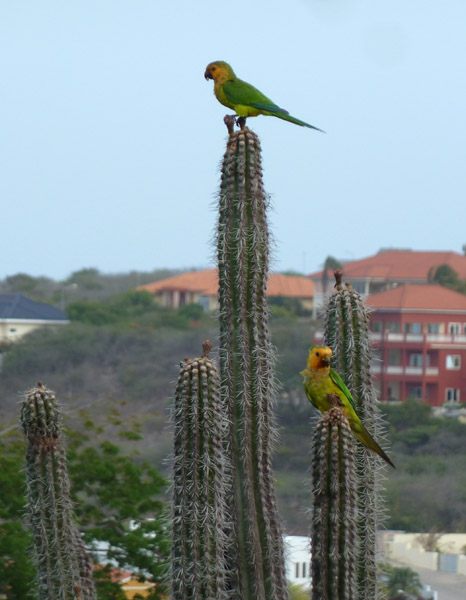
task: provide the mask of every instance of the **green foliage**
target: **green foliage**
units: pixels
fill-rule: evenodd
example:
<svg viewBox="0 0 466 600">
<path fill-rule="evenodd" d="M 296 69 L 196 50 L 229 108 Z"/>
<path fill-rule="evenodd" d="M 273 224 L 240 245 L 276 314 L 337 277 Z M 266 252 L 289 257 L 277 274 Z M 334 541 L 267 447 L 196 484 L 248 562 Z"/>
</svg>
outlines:
<svg viewBox="0 0 466 600">
<path fill-rule="evenodd" d="M 312 315 L 312 310 L 304 308 L 301 301 L 296 298 L 280 296 L 268 298 L 268 303 L 271 309 L 272 316 L 276 318 L 278 315 L 290 318 L 297 317 L 308 317 Z"/>
<path fill-rule="evenodd" d="M 94 570 L 94 580 L 97 592 L 97 596 L 98 600 L 127 600 L 127 597 L 119 582 L 112 581 L 111 571 L 115 569 L 109 565 L 106 565 L 101 568 Z"/>
<path fill-rule="evenodd" d="M 92 301 L 78 301 L 70 303 L 67 308 L 67 312 L 71 321 L 80 322 L 98 326 L 113 324 L 135 328 L 143 326 L 155 329 L 162 328 L 187 329 L 203 319 L 208 320 L 200 304 L 190 304 L 182 306 L 175 310 L 166 308 L 157 303 L 153 295 L 145 290 L 131 290 L 124 293 L 110 298 L 102 302 Z"/>
<path fill-rule="evenodd" d="M 298 584 L 289 583 L 288 586 L 289 596 L 289 600 L 310 600 L 310 594 L 309 590 Z"/>
<path fill-rule="evenodd" d="M 387 484 L 387 496 L 389 511 L 388 528 L 410 531 L 430 531 L 433 525 L 445 531 L 463 531 L 466 526 L 466 479 L 463 475 L 466 471 L 466 455 L 464 441 L 466 434 L 466 425 L 455 419 L 435 417 L 430 407 L 414 400 L 398 405 L 382 405 L 389 423 L 393 447 L 396 454 L 397 471 L 390 474 Z"/>
<path fill-rule="evenodd" d="M 73 272 L 64 283 L 66 285 L 70 285 L 75 284 L 84 289 L 91 290 L 101 289 L 102 285 L 98 280 L 100 274 L 97 268 L 84 268 L 83 269 Z"/>
<path fill-rule="evenodd" d="M 32 541 L 23 521 L 26 489 L 24 469 L 24 458 L 26 450 L 26 444 L 18 429 L 13 429 L 9 434 L 0 438 L 0 486 L 1 492 L 0 515 L 0 596 L 4 593 L 6 598 L 13 598 L 19 600 L 30 598 L 29 592 L 36 579 L 36 568 L 30 557 L 30 552 Z"/>
<path fill-rule="evenodd" d="M 446 264 L 443 264 L 430 273 L 430 276 L 433 281 L 438 283 L 444 286 L 464 294 L 466 294 L 466 280 L 460 278 L 457 272 L 450 266 Z"/>
<path fill-rule="evenodd" d="M 146 461 L 141 461 L 136 455 L 128 456 L 123 453 L 121 448 L 104 437 L 101 429 L 88 421 L 88 434 L 68 431 L 69 470 L 72 481 L 77 515 L 87 542 L 104 541 L 111 545 L 107 557 L 116 560 L 120 567 L 130 569 L 142 576 L 150 574 L 155 582 L 163 583 L 166 573 L 166 563 L 169 552 L 169 540 L 165 506 L 161 498 L 167 481 Z M 136 430 L 131 437 L 141 437 Z"/>
<path fill-rule="evenodd" d="M 396 567 L 386 563 L 381 563 L 379 566 L 381 575 L 382 585 L 386 592 L 390 598 L 395 597 L 400 590 L 408 594 L 413 594 L 418 597 L 422 590 L 422 585 L 418 573 L 407 567 Z"/>
<path fill-rule="evenodd" d="M 80 421 L 87 429 L 87 435 L 79 432 L 75 423 L 72 431 L 67 429 L 68 467 L 72 484 L 72 496 L 78 518 L 86 540 L 102 540 L 112 544 L 111 555 L 123 569 L 128 566 L 142 577 L 150 575 L 163 583 L 170 545 L 165 508 L 161 498 L 166 482 L 155 469 L 139 458 L 135 451 L 130 455 L 105 438 L 110 435 L 118 437 L 140 437 L 137 424 L 133 426 L 122 419 L 120 425 L 114 425 L 119 413 L 115 411 L 105 426 L 96 426 L 88 413 L 82 413 Z M 0 437 L 0 488 L 3 492 L 0 507 L 0 594 L 8 592 L 13 600 L 30 600 L 33 596 L 30 591 L 34 584 L 36 570 L 31 557 L 32 539 L 24 523 L 25 485 L 24 460 L 26 444 L 18 429 L 13 429 L 9 434 Z M 119 600 L 120 585 L 103 580 L 103 573 L 97 583 L 99 600 L 114 598 Z M 165 589 L 161 584 L 151 596 L 151 600 L 160 598 Z M 126 431 L 133 432 L 131 436 L 124 435 Z M 146 520 L 147 515 L 155 520 Z"/>
</svg>

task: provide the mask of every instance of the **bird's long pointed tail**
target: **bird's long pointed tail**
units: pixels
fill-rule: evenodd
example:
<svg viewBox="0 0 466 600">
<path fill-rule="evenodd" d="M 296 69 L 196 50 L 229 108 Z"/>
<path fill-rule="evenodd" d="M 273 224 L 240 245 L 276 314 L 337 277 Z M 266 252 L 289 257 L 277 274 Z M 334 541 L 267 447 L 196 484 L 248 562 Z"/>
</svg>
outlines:
<svg viewBox="0 0 466 600">
<path fill-rule="evenodd" d="M 277 112 L 272 114 L 282 119 L 293 123 L 301 126 L 311 128 L 320 132 L 325 133 L 325 131 L 312 125 L 307 123 L 292 116 L 291 115 Z"/>
<path fill-rule="evenodd" d="M 353 432 L 358 439 L 367 447 L 377 454 L 387 463 L 394 468 L 396 468 L 394 464 L 388 456 L 382 449 L 365 428 L 361 424 L 356 428 L 352 427 Z"/>
</svg>

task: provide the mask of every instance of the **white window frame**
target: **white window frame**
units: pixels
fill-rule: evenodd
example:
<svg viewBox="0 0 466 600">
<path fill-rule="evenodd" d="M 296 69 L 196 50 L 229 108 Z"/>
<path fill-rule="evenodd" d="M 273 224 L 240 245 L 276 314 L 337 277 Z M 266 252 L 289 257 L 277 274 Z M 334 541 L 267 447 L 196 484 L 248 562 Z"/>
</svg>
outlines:
<svg viewBox="0 0 466 600">
<path fill-rule="evenodd" d="M 448 354 L 446 357 L 445 366 L 447 370 L 457 370 L 461 369 L 461 355 L 457 354 Z M 449 366 L 449 362 L 451 363 Z"/>
<path fill-rule="evenodd" d="M 448 402 L 452 402 L 459 403 L 460 401 L 460 389 L 456 388 L 446 388 L 445 391 L 445 401 Z M 456 398 L 452 398 L 450 399 L 448 398 L 449 392 L 452 392 L 452 396 L 456 396 Z"/>
<path fill-rule="evenodd" d="M 461 333 L 461 323 L 457 322 L 449 322 L 448 325 L 448 333 L 452 335 L 460 335 Z M 453 329 L 454 331 L 451 330 Z"/>
</svg>

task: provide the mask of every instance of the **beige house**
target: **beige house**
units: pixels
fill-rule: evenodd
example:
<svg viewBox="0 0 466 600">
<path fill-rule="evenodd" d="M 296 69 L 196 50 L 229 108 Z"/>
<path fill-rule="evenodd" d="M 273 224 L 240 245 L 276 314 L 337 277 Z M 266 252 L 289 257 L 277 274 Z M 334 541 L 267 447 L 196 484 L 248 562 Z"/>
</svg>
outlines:
<svg viewBox="0 0 466 600">
<path fill-rule="evenodd" d="M 36 329 L 46 327 L 67 325 L 69 322 L 68 317 L 64 312 L 57 308 L 45 303 L 33 301 L 20 294 L 0 294 L 0 344 L 10 343 L 18 339 Z"/>
<path fill-rule="evenodd" d="M 177 308 L 185 304 L 200 303 L 205 310 L 216 310 L 218 303 L 218 273 L 216 269 L 208 269 L 199 271 L 192 271 L 138 287 L 137 290 L 146 290 L 150 292 L 165 306 L 171 308 Z M 267 292 L 268 297 L 286 297 L 300 300 L 302 308 L 308 310 L 312 310 L 314 290 L 314 283 L 307 277 L 285 275 L 271 273 L 268 281 Z"/>
</svg>

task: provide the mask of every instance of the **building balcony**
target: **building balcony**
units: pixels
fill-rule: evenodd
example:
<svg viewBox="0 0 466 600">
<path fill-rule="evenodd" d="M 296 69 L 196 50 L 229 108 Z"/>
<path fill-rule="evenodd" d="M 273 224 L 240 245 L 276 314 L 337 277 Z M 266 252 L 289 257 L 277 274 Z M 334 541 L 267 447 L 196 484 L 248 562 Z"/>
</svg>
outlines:
<svg viewBox="0 0 466 600">
<path fill-rule="evenodd" d="M 384 367 L 379 363 L 375 365 L 371 365 L 371 370 L 372 374 L 377 375 L 382 373 L 389 375 L 421 376 L 423 375 L 430 376 L 438 376 L 440 370 L 436 367 L 427 367 L 424 369 L 421 367 L 406 366 L 406 367 L 399 365 L 388 365 Z"/>
<path fill-rule="evenodd" d="M 424 334 L 402 333 L 385 332 L 383 335 L 381 332 L 371 332 L 371 339 L 375 342 L 382 342 L 380 341 L 399 343 L 422 343 L 425 341 L 430 344 L 461 344 L 466 345 L 466 335 L 446 334 Z"/>
</svg>

